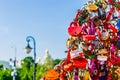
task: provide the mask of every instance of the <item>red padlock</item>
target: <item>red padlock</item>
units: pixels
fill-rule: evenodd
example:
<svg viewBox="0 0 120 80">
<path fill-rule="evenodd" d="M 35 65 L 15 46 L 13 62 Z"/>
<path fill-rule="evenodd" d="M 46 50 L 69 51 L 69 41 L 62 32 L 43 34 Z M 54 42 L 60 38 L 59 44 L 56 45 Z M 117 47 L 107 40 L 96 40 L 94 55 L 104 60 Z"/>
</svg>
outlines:
<svg viewBox="0 0 120 80">
<path fill-rule="evenodd" d="M 110 36 L 113 36 L 111 37 L 110 37 L 112 41 L 117 40 L 118 37 L 116 33 L 114 32 L 109 32 Z"/>
<path fill-rule="evenodd" d="M 118 32 L 118 29 L 109 23 L 108 25 L 108 29 L 109 28 L 114 32 Z"/>
<path fill-rule="evenodd" d="M 120 11 L 120 7 L 116 7 L 118 11 L 119 9 Z M 117 2 L 117 5 L 120 5 L 120 2 Z"/>
<path fill-rule="evenodd" d="M 113 7 L 111 8 L 110 9 L 110 10 L 107 16 L 106 17 L 105 21 L 104 19 L 104 24 L 108 24 L 107 23 L 110 19 L 114 10 L 114 7 Z"/>
<path fill-rule="evenodd" d="M 101 38 L 101 36 L 102 36 L 99 28 L 97 28 L 96 31 L 98 35 L 99 38 Z"/>
<path fill-rule="evenodd" d="M 65 71 L 73 70 L 73 66 L 72 62 L 68 62 L 70 63 L 66 63 L 63 67 Z"/>
<path fill-rule="evenodd" d="M 82 38 L 83 36 L 83 40 L 95 40 L 95 35 L 83 35 Z"/>
<path fill-rule="evenodd" d="M 74 59 L 73 61 L 73 65 L 77 67 L 78 68 L 82 69 L 86 67 L 87 63 L 87 60 L 84 58 L 80 58 L 78 59 Z"/>
<path fill-rule="evenodd" d="M 75 22 L 71 22 L 69 27 L 68 30 L 68 34 L 72 36 L 76 36 L 74 37 L 80 36 L 82 29 L 82 28 L 77 21 L 73 21 Z"/>
</svg>

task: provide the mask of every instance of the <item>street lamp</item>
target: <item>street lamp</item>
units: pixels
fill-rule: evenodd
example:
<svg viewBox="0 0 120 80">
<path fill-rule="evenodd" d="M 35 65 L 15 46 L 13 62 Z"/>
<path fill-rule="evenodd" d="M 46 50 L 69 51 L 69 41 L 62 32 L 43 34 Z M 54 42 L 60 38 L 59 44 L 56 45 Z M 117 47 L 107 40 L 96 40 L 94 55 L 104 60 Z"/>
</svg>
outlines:
<svg viewBox="0 0 120 80">
<path fill-rule="evenodd" d="M 13 70 L 11 74 L 13 76 L 13 80 L 16 80 L 17 73 L 16 70 L 16 61 L 17 63 L 16 56 L 16 46 L 15 49 L 15 58 L 14 59 L 10 58 L 10 62 L 13 62 Z"/>
<path fill-rule="evenodd" d="M 11 74 L 13 76 L 13 80 L 16 80 L 17 73 L 16 70 L 16 57 L 14 61 L 11 57 L 10 60 L 12 63 L 13 61 L 13 70 Z"/>
<path fill-rule="evenodd" d="M 26 53 L 30 54 L 28 53 L 30 53 L 32 49 L 34 49 L 34 67 L 33 80 L 36 80 L 36 63 L 35 65 L 36 57 L 36 44 L 35 40 L 32 36 L 28 36 L 27 35 L 26 40 L 28 43 L 28 44 L 25 48 Z M 31 48 L 29 44 L 29 43 L 32 38 L 34 47 L 35 48 Z"/>
</svg>

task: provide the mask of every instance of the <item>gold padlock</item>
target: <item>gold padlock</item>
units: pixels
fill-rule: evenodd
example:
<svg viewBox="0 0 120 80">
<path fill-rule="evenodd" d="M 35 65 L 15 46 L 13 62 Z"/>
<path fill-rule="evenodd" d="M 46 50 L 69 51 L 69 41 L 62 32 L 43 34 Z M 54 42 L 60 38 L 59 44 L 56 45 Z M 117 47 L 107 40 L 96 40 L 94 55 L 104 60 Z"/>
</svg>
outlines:
<svg viewBox="0 0 120 80">
<path fill-rule="evenodd" d="M 96 5 L 92 2 L 90 1 L 87 6 L 89 12 L 93 12 L 97 11 L 98 8 L 97 5 Z"/>
<path fill-rule="evenodd" d="M 76 49 L 78 48 L 77 42 L 78 44 L 79 38 L 77 37 L 71 37 L 67 39 L 66 44 L 66 46 L 69 50 L 69 48 Z"/>
</svg>

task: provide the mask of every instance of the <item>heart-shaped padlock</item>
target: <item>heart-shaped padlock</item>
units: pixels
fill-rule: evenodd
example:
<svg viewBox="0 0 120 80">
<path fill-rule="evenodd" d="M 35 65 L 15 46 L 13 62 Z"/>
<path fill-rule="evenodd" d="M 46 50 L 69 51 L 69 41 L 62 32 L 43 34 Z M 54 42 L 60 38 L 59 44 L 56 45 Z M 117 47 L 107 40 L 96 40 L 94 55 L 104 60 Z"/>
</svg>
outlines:
<svg viewBox="0 0 120 80">
<path fill-rule="evenodd" d="M 82 29 L 82 28 L 77 21 L 73 21 L 75 22 L 71 22 L 69 27 L 68 30 L 69 35 L 73 36 L 77 37 L 75 36 L 80 36 Z"/>
</svg>

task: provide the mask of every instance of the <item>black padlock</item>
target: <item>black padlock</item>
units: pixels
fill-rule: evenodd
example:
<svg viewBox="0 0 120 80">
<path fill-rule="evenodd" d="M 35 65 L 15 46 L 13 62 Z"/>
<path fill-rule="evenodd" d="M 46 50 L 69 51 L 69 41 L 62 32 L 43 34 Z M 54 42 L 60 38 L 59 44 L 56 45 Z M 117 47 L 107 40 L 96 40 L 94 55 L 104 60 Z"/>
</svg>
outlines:
<svg viewBox="0 0 120 80">
<path fill-rule="evenodd" d="M 98 8 L 98 16 L 101 20 L 105 20 L 106 18 L 106 14 L 104 9 L 102 8 Z"/>
</svg>

